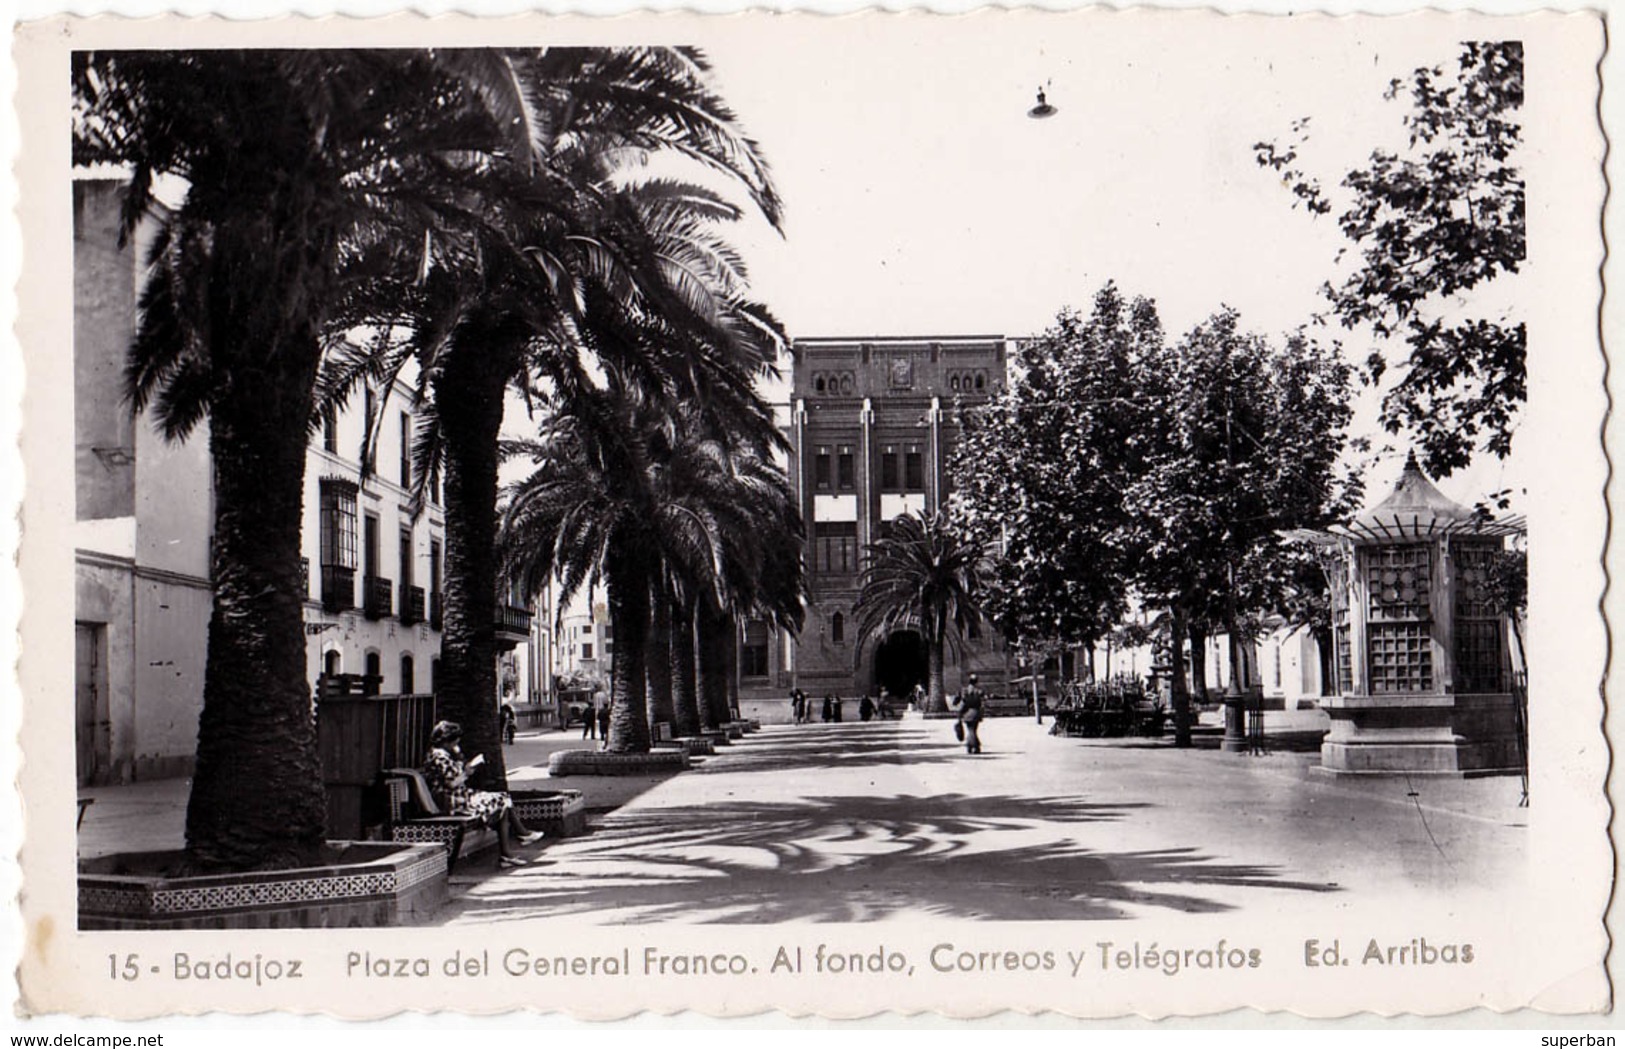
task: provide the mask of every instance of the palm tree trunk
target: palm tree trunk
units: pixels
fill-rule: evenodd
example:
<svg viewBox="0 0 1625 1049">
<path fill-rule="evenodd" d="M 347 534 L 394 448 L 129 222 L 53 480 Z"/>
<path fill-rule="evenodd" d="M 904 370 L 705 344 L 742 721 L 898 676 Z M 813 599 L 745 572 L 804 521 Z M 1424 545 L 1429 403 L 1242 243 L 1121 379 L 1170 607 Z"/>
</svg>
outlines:
<svg viewBox="0 0 1625 1049">
<path fill-rule="evenodd" d="M 724 664 L 726 680 L 726 697 L 731 720 L 738 720 L 740 716 L 739 669 L 740 648 L 739 641 L 740 622 L 735 616 L 725 616 L 726 628 L 723 634 L 726 656 Z"/>
<path fill-rule="evenodd" d="M 1192 719 L 1191 700 L 1186 682 L 1183 649 L 1188 627 L 1182 606 L 1175 604 L 1170 609 L 1169 649 L 1170 667 L 1170 694 L 1175 732 L 1175 747 L 1189 747 L 1192 743 Z"/>
<path fill-rule="evenodd" d="M 609 612 L 614 631 L 615 646 L 611 661 L 612 677 L 609 734 L 605 749 L 614 753 L 647 753 L 650 747 L 645 670 L 646 648 L 650 617 L 649 578 L 639 557 L 614 543 L 608 556 L 611 566 L 608 579 Z"/>
<path fill-rule="evenodd" d="M 697 680 L 702 718 L 706 729 L 714 729 L 731 720 L 728 709 L 726 661 L 727 657 L 725 633 L 729 619 L 725 614 L 704 598 L 696 603 Z"/>
<path fill-rule="evenodd" d="M 446 516 L 445 601 L 437 716 L 462 724 L 465 755 L 485 755 L 484 785 L 503 790 L 506 781 L 496 697 L 497 679 L 495 662 L 497 446 L 506 384 L 517 364 L 518 354 L 500 319 L 465 323 L 434 382 L 434 395 L 443 437 L 445 460 L 444 492 Z"/>
<path fill-rule="evenodd" d="M 941 712 L 947 709 L 944 674 L 945 652 L 946 641 L 939 637 L 928 645 L 928 683 L 927 712 Z"/>
<path fill-rule="evenodd" d="M 214 469 L 213 604 L 206 646 L 206 667 L 194 773 L 186 818 L 187 866 L 197 870 L 293 867 L 315 861 L 323 839 L 325 808 L 310 683 L 305 679 L 305 643 L 299 571 L 303 476 L 313 386 L 320 350 L 315 338 L 289 338 L 269 347 L 249 333 L 240 342 L 231 382 L 212 409 L 210 448 Z"/>
<path fill-rule="evenodd" d="M 667 587 L 663 579 L 656 582 L 651 588 L 652 607 L 647 638 L 646 679 L 647 683 L 650 729 L 653 734 L 655 725 L 663 723 L 670 729 L 676 725 L 672 684 L 673 672 L 671 662 L 671 611 Z"/>
<path fill-rule="evenodd" d="M 671 600 L 670 659 L 676 736 L 689 736 L 697 733 L 702 725 L 698 699 L 693 600 L 674 596 Z"/>
</svg>

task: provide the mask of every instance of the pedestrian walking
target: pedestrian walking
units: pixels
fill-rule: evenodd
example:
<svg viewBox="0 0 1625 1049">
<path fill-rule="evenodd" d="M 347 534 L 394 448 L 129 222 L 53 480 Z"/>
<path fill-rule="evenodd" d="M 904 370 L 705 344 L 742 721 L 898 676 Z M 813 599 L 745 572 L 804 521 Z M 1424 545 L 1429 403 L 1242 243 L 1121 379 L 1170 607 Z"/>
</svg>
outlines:
<svg viewBox="0 0 1625 1049">
<path fill-rule="evenodd" d="M 610 716 L 610 705 L 606 703 L 598 710 L 597 721 L 601 745 L 607 748 Z"/>
<path fill-rule="evenodd" d="M 831 722 L 834 718 L 834 699 L 833 694 L 827 694 L 823 701 L 822 712 L 822 721 L 827 724 Z"/>
<path fill-rule="evenodd" d="M 842 720 L 842 708 L 843 702 L 842 698 L 838 694 L 834 697 L 833 708 L 833 721 L 839 724 Z"/>
<path fill-rule="evenodd" d="M 805 718 L 805 697 L 801 690 L 797 689 L 791 691 L 791 700 L 793 723 L 798 725 L 803 723 Z"/>
<path fill-rule="evenodd" d="M 596 708 L 596 696 L 593 696 L 582 713 L 582 725 L 581 740 L 595 738 L 597 719 Z"/>
<path fill-rule="evenodd" d="M 859 709 L 860 721 L 865 722 L 870 721 L 873 716 L 875 709 L 875 705 L 872 699 L 866 693 L 861 700 Z"/>
<path fill-rule="evenodd" d="M 515 707 L 509 702 L 504 702 L 501 707 L 501 729 L 504 743 L 511 746 L 515 741 L 517 729 L 517 717 Z"/>
<path fill-rule="evenodd" d="M 960 711 L 958 723 L 962 728 L 967 754 L 980 754 L 982 750 L 978 727 L 983 719 L 983 705 L 984 695 L 978 686 L 978 675 L 974 674 L 969 675 L 968 682 L 958 698 Z"/>
</svg>

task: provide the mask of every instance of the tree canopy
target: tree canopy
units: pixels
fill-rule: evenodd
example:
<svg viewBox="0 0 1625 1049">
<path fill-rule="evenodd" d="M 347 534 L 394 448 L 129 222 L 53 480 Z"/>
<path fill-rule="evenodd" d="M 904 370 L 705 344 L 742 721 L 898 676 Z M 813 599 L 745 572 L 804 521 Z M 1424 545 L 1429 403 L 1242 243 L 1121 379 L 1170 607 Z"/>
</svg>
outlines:
<svg viewBox="0 0 1625 1049">
<path fill-rule="evenodd" d="M 1342 209 L 1336 222 L 1358 251 L 1355 269 L 1323 290 L 1335 316 L 1349 329 L 1367 324 L 1380 340 L 1396 339 L 1406 348 L 1398 362 L 1379 350 L 1369 354 L 1364 374 L 1374 385 L 1386 379 L 1380 421 L 1390 433 L 1409 433 L 1427 471 L 1441 477 L 1467 465 L 1476 451 L 1507 457 L 1526 393 L 1524 322 L 1508 315 L 1479 316 L 1466 297 L 1497 277 L 1517 273 L 1526 255 L 1524 178 L 1516 162 L 1522 131 L 1517 115 L 1523 101 L 1523 51 L 1521 41 L 1465 42 L 1454 68 L 1426 66 L 1390 83 L 1388 98 L 1408 97 L 1412 109 L 1401 119 L 1409 142 L 1404 150 L 1374 149 L 1366 165 L 1346 173 L 1338 195 L 1326 190 L 1301 164 L 1299 152 L 1309 138 L 1309 118 L 1296 121 L 1291 143 L 1260 142 L 1254 146 L 1257 163 L 1278 173 L 1299 204 L 1318 216 Z"/>
</svg>

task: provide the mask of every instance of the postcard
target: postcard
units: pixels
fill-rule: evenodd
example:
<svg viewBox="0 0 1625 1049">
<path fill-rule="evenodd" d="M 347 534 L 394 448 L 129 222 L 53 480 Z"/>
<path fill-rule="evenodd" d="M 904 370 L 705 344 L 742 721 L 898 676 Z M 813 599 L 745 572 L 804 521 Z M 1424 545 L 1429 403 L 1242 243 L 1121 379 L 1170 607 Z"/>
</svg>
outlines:
<svg viewBox="0 0 1625 1049">
<path fill-rule="evenodd" d="M 1039 12 L 217 19 L 50 18 L 18 27 L 21 428 L 21 1009 L 123 1019 L 275 1010 L 366 1019 L 413 1011 L 830 1016 L 1047 1012 L 1082 1018 L 1202 1016 L 1244 1007 L 1314 1018 L 1526 1009 L 1572 1016 L 1610 1009 L 1605 577 L 1609 533 L 1599 15 L 1249 15 L 1149 10 Z"/>
</svg>

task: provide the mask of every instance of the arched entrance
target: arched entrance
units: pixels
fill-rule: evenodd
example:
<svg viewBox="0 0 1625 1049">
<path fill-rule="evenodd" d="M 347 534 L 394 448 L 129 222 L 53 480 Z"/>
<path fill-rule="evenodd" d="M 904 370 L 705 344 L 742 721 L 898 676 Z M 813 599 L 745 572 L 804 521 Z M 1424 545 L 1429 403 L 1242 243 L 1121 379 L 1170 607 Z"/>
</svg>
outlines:
<svg viewBox="0 0 1625 1049">
<path fill-rule="evenodd" d="M 876 649 L 874 660 L 874 685 L 876 689 L 883 689 L 894 697 L 907 700 L 916 685 L 926 686 L 928 677 L 928 654 L 924 640 L 918 632 L 911 630 L 901 630 L 891 634 Z"/>
</svg>

